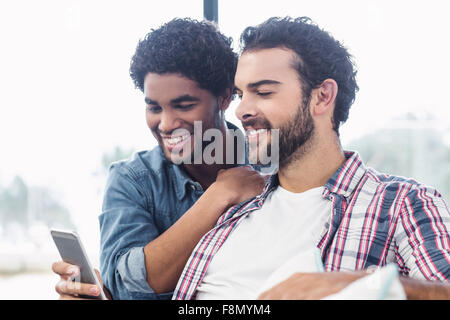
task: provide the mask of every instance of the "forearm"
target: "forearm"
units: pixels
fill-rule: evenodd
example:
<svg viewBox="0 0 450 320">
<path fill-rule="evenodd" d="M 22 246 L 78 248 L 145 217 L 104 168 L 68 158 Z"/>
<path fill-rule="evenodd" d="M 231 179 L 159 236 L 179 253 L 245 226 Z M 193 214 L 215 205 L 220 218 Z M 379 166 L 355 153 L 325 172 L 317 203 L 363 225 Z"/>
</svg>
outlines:
<svg viewBox="0 0 450 320">
<path fill-rule="evenodd" d="M 401 277 L 400 280 L 403 286 L 406 295 L 408 300 L 450 300 L 450 284 L 436 281 L 417 280 L 405 277 Z"/>
<path fill-rule="evenodd" d="M 144 247 L 144 251 L 147 277 L 147 281 L 151 288 L 157 293 L 169 292 L 173 290 L 192 251 L 204 234 L 214 227 L 218 218 L 231 204 L 229 199 L 222 194 L 222 196 L 218 195 L 217 191 L 211 185 L 193 206 L 172 226 L 162 234 Z"/>
</svg>

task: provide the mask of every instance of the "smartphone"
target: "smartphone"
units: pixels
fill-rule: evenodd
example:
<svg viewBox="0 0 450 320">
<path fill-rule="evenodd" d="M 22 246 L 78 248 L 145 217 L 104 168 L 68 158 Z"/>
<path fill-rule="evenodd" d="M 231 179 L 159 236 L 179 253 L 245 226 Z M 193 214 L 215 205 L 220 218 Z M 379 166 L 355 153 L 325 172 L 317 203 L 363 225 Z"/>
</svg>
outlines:
<svg viewBox="0 0 450 320">
<path fill-rule="evenodd" d="M 77 233 L 73 231 L 66 231 L 51 229 L 51 235 L 61 256 L 63 261 L 78 266 L 80 270 L 80 276 L 74 281 L 97 285 L 101 290 L 100 295 L 96 297 L 90 296 L 80 295 L 80 297 L 85 298 L 106 300 L 106 297 L 94 270 L 91 265 L 85 251 L 81 241 Z"/>
</svg>

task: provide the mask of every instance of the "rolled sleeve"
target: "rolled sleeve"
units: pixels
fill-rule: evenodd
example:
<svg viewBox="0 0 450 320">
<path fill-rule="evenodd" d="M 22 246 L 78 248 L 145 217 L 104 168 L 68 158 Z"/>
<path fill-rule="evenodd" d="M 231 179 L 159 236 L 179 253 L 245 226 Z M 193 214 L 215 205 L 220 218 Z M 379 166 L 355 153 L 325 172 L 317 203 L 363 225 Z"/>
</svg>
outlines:
<svg viewBox="0 0 450 320">
<path fill-rule="evenodd" d="M 145 265 L 145 258 L 144 254 L 143 247 L 135 247 L 130 250 L 126 253 L 120 257 L 119 262 L 118 260 L 117 270 L 120 276 L 126 289 L 132 292 L 150 293 L 154 293 L 153 289 L 148 285 L 147 281 L 147 277 Z"/>
<path fill-rule="evenodd" d="M 129 170 L 118 165 L 113 165 L 110 170 L 103 202 L 103 211 L 99 218 L 101 239 L 100 248 L 100 263 L 101 275 L 105 285 L 111 293 L 114 299 L 170 299 L 172 293 L 162 294 L 155 294 L 146 281 L 146 271 L 143 247 L 160 235 L 155 222 L 150 196 L 139 182 L 139 177 Z"/>
</svg>

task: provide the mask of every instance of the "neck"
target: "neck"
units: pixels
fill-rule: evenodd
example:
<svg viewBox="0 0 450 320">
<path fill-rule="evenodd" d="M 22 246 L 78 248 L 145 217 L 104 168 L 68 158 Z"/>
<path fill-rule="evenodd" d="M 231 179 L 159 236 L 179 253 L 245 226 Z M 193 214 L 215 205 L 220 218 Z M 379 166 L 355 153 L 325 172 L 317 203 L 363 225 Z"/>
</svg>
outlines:
<svg viewBox="0 0 450 320">
<path fill-rule="evenodd" d="M 184 164 L 183 166 L 187 172 L 193 180 L 198 182 L 202 187 L 204 191 L 216 180 L 217 176 L 219 170 L 224 169 L 228 169 L 236 166 L 238 160 L 236 157 L 237 153 L 236 150 L 233 150 L 235 156 L 234 163 L 228 164 L 226 160 L 227 149 L 227 145 L 226 141 L 227 137 L 227 126 L 224 120 L 219 130 L 222 132 L 223 142 L 223 150 L 222 150 L 223 159 L 217 159 L 219 164 L 215 163 L 211 164 L 207 164 L 202 162 L 201 164 Z M 237 147 L 233 144 L 233 148 Z M 204 161 L 203 156 L 201 161 Z"/>
<path fill-rule="evenodd" d="M 284 167 L 280 167 L 278 174 L 280 185 L 289 191 L 297 193 L 305 192 L 310 189 L 323 186 L 339 168 L 345 161 L 345 156 L 337 136 L 332 139 L 322 139 L 316 136 L 307 152 L 291 162 Z"/>
<path fill-rule="evenodd" d="M 199 182 L 202 187 L 204 191 L 216 180 L 217 176 L 219 170 L 223 169 L 227 169 L 232 166 L 224 164 L 223 165 L 213 164 L 209 165 L 205 164 L 197 164 L 199 165 L 191 164 L 187 165 L 183 165 L 186 171 L 193 180 Z"/>
</svg>

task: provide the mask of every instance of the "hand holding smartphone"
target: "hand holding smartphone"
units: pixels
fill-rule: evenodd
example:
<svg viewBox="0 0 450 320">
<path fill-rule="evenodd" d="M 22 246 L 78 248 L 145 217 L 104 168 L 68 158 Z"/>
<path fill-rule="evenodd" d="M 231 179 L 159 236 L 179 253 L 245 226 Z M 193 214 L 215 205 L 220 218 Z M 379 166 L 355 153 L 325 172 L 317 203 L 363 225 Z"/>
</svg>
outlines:
<svg viewBox="0 0 450 320">
<path fill-rule="evenodd" d="M 80 275 L 74 280 L 83 283 L 97 285 L 101 290 L 100 295 L 96 297 L 92 296 L 79 296 L 83 298 L 106 300 L 106 296 L 93 268 L 90 263 L 80 239 L 76 232 L 71 232 L 52 229 L 51 232 L 52 237 L 60 254 L 62 259 L 64 262 L 78 266 L 80 270 Z"/>
</svg>

